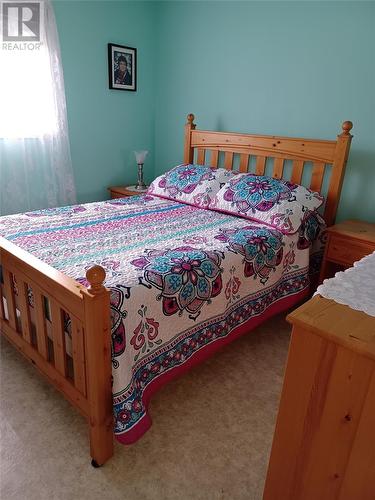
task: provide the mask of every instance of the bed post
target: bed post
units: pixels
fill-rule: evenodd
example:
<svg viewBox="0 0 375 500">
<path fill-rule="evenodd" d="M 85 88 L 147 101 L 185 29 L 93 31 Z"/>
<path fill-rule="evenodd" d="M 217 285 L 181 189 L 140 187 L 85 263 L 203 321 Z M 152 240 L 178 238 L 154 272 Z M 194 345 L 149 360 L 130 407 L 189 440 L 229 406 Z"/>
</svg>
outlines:
<svg viewBox="0 0 375 500">
<path fill-rule="evenodd" d="M 193 163 L 194 155 L 194 148 L 191 147 L 191 131 L 196 129 L 196 125 L 193 123 L 195 118 L 194 114 L 190 114 L 188 115 L 187 116 L 187 122 L 185 126 L 185 131 L 184 154 L 184 163 Z"/>
<path fill-rule="evenodd" d="M 86 273 L 86 277 L 90 285 L 87 291 L 83 292 L 85 311 L 85 345 L 87 366 L 89 413 L 90 445 L 90 451 L 92 459 L 92 465 L 96 467 L 105 463 L 113 454 L 113 420 L 111 374 L 111 342 L 110 319 L 110 292 L 104 287 L 105 271 L 101 266 L 92 266 Z"/>
<path fill-rule="evenodd" d="M 337 140 L 334 159 L 332 167 L 332 174 L 328 191 L 324 217 L 328 226 L 332 225 L 335 221 L 336 214 L 343 182 L 351 141 L 353 136 L 349 133 L 354 124 L 350 121 L 345 121 L 342 125 L 342 133 L 338 135 Z"/>
</svg>

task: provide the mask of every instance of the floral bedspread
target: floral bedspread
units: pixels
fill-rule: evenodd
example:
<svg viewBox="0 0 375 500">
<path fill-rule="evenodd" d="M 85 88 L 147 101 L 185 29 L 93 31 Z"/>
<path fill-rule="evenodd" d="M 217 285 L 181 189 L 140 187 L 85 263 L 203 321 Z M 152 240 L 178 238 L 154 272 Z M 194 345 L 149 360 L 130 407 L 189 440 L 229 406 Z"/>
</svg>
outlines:
<svg viewBox="0 0 375 500">
<path fill-rule="evenodd" d="M 113 397 L 116 437 L 123 443 L 134 442 L 152 424 L 146 408 L 152 392 L 165 381 L 214 350 L 216 345 L 224 343 L 240 329 L 250 329 L 255 318 L 260 318 L 276 306 L 281 310 L 295 304 L 307 290 L 309 283 L 309 262 L 315 263 L 321 254 L 323 232 L 320 218 L 314 215 L 307 216 L 299 232 L 293 235 L 287 235 L 256 222 L 147 195 L 33 212 L 0 218 L 0 234 L 55 268 L 84 284 L 86 269 L 98 263 L 106 269 L 106 285 L 111 291 Z"/>
</svg>

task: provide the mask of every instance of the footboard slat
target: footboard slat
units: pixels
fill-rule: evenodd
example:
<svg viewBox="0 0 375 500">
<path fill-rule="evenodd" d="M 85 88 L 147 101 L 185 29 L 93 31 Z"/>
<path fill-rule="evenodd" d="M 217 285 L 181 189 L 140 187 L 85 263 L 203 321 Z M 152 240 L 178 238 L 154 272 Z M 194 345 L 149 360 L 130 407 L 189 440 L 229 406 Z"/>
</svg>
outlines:
<svg viewBox="0 0 375 500">
<path fill-rule="evenodd" d="M 16 316 L 16 310 L 14 292 L 12 279 L 12 275 L 8 270 L 4 269 L 4 291 L 7 304 L 8 314 L 9 319 L 8 319 L 10 327 L 17 331 Z"/>
<path fill-rule="evenodd" d="M 77 321 L 73 317 L 72 322 L 72 352 L 74 375 L 74 385 L 85 397 L 87 392 L 86 387 L 85 359 L 84 344 L 84 339 L 82 325 Z"/>
<path fill-rule="evenodd" d="M 58 304 L 53 300 L 50 299 L 51 307 L 51 320 L 53 343 L 54 356 L 55 366 L 58 371 L 65 377 L 67 373 L 66 358 L 66 354 L 64 332 L 63 324 L 62 311 Z"/>
<path fill-rule="evenodd" d="M 16 279 L 18 287 L 19 301 L 19 306 L 21 317 L 21 321 L 22 335 L 25 340 L 31 345 L 31 325 L 27 294 L 28 290 L 26 283 L 16 275 Z"/>
<path fill-rule="evenodd" d="M 25 342 L 21 336 L 17 334 L 5 323 L 3 330 L 9 340 L 18 348 L 20 352 L 28 358 L 50 381 L 59 391 L 61 391 L 70 402 L 79 409 L 79 410 L 85 417 L 89 417 L 89 408 L 87 399 L 82 396 L 70 382 L 65 379 L 62 375 L 58 373 L 54 366 L 42 359 L 39 353 L 30 345 Z"/>
<path fill-rule="evenodd" d="M 90 431 L 90 452 L 95 464 L 102 465 L 113 455 L 113 415 L 111 381 L 110 291 L 104 287 L 105 271 L 101 266 L 94 266 L 87 271 L 86 277 L 90 285 L 88 289 L 37 259 L 0 236 L 0 303 L 0 329 L 2 334 L 63 394 L 88 420 Z"/>
<path fill-rule="evenodd" d="M 48 349 L 46 328 L 44 310 L 44 302 L 43 297 L 41 292 L 38 288 L 34 286 L 33 288 L 35 308 L 36 314 L 36 327 L 37 347 L 38 351 L 45 360 L 48 360 Z"/>
</svg>

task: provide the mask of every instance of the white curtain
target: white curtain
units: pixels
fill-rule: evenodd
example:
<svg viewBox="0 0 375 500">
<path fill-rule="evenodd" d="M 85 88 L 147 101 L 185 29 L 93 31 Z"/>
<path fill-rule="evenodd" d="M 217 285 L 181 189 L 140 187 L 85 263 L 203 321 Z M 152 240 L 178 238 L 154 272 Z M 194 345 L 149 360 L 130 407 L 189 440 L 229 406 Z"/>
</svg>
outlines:
<svg viewBox="0 0 375 500">
<path fill-rule="evenodd" d="M 74 180 L 70 152 L 63 73 L 58 36 L 53 9 L 50 0 L 40 0 L 40 42 L 2 42 L 0 48 L 0 207 L 2 215 L 75 203 L 76 199 Z"/>
</svg>

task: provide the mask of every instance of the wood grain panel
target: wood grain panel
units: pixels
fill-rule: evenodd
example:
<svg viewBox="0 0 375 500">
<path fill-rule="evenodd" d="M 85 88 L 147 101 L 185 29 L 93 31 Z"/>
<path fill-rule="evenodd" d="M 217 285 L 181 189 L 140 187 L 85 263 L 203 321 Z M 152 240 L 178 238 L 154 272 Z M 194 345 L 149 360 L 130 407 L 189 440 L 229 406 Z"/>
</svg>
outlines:
<svg viewBox="0 0 375 500">
<path fill-rule="evenodd" d="M 287 319 L 294 325 L 280 406 L 265 489 L 264 500 L 281 500 L 285 498 L 296 500 L 350 500 L 354 499 L 373 500 L 375 490 L 375 434 L 373 430 L 375 407 L 375 318 L 317 295 L 288 315 Z M 311 339 L 320 339 L 321 347 L 317 350 L 317 341 Z M 311 369 L 315 372 L 312 382 Z M 305 430 L 300 433 L 301 424 Z"/>
<path fill-rule="evenodd" d="M 328 350 L 327 342 L 315 335 L 305 335 L 301 330 L 294 328 L 289 349 L 288 360 L 288 369 L 285 374 L 275 433 L 278 439 L 273 442 L 271 454 L 263 500 L 275 500 L 298 499 L 292 495 L 293 482 L 298 472 L 298 463 L 300 459 L 298 455 L 302 442 L 306 435 L 311 442 L 310 431 L 306 424 L 307 409 L 311 406 L 310 400 L 316 377 L 316 370 L 320 363 L 322 353 L 328 361 L 336 353 Z M 293 433 L 289 431 L 293 426 Z"/>
<path fill-rule="evenodd" d="M 301 454 L 301 448 L 299 452 L 299 459 L 300 469 L 295 478 L 295 487 L 292 498 L 303 498 L 307 500 L 316 500 L 317 496 L 321 500 L 329 500 L 337 498 L 341 487 L 350 453 L 355 437 L 365 396 L 367 392 L 371 375 L 373 370 L 373 361 L 363 358 L 343 347 L 338 347 L 336 356 L 330 363 L 328 375 L 324 380 L 318 370 L 314 393 L 317 403 L 312 405 L 306 416 L 306 425 L 312 436 L 310 443 L 304 441 L 305 453 Z M 334 348 L 336 344 L 329 343 Z"/>
<path fill-rule="evenodd" d="M 350 309 L 348 314 L 348 307 L 329 299 L 325 299 L 319 295 L 315 295 L 312 299 L 305 303 L 287 316 L 286 320 L 301 328 L 307 328 L 311 331 L 320 335 L 324 334 L 325 338 L 362 355 L 370 358 L 375 362 L 375 336 L 374 319 L 362 312 Z"/>
<path fill-rule="evenodd" d="M 347 465 L 345 476 L 340 492 L 339 500 L 351 500 L 355 499 L 368 500 L 374 500 L 375 484 L 375 478 L 374 474 L 375 468 L 375 432 L 373 431 L 375 410 L 375 371 L 373 371 L 371 381 L 367 395 L 366 401 L 363 407 L 362 412 L 357 430 L 355 443 L 352 448 L 350 458 Z"/>
</svg>

